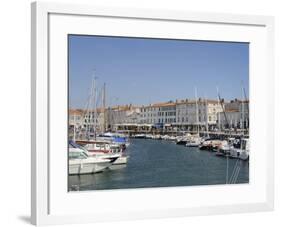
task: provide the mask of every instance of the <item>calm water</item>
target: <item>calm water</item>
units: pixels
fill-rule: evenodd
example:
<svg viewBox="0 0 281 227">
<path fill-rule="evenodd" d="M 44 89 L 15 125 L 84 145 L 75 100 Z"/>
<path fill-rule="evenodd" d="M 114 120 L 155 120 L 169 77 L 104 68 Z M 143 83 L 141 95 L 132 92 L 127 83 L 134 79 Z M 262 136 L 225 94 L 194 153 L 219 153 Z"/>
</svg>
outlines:
<svg viewBox="0 0 281 227">
<path fill-rule="evenodd" d="M 101 173 L 77 176 L 79 175 L 69 176 L 69 190 L 85 190 L 108 189 L 138 188 L 143 187 L 156 187 L 179 186 L 204 185 L 226 184 L 227 159 L 223 157 L 217 157 L 214 153 L 206 151 L 202 151 L 197 148 L 188 148 L 184 146 L 175 144 L 169 141 L 140 139 L 132 139 L 129 147 L 125 152 L 130 156 L 127 165 L 117 166 L 115 170 L 108 170 Z M 239 161 L 241 166 L 236 183 L 249 183 L 249 161 Z M 232 175 L 234 167 L 237 162 L 237 159 L 228 159 L 229 178 Z"/>
</svg>

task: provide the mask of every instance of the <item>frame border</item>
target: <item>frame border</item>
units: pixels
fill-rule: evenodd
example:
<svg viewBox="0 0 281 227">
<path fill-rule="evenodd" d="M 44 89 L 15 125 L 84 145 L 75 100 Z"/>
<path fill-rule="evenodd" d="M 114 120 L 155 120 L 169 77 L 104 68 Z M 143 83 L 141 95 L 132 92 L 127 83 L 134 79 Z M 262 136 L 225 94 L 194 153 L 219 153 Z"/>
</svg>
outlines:
<svg viewBox="0 0 281 227">
<path fill-rule="evenodd" d="M 31 223 L 35 225 L 60 224 L 67 223 L 82 223 L 123 220 L 133 220 L 147 218 L 181 217 L 183 216 L 221 214 L 261 211 L 268 211 L 273 210 L 274 204 L 274 129 L 273 131 L 274 116 L 274 18 L 270 16 L 257 16 L 215 13 L 208 13 L 180 11 L 141 9 L 103 7 L 92 5 L 69 4 L 38 2 L 31 3 Z M 118 213 L 112 217 L 105 219 L 102 215 L 97 217 L 89 215 L 83 215 L 71 216 L 67 215 L 57 216 L 50 214 L 49 205 L 49 185 L 50 181 L 48 172 L 49 164 L 49 73 L 49 53 L 48 49 L 49 43 L 49 14 L 58 14 L 84 16 L 96 16 L 116 18 L 131 18 L 145 20 L 159 20 L 189 22 L 206 23 L 215 23 L 236 25 L 257 26 L 261 26 L 267 28 L 267 66 L 268 86 L 271 88 L 267 105 L 271 107 L 267 110 L 270 117 L 269 122 L 271 122 L 266 129 L 267 133 L 267 139 L 270 145 L 267 152 L 267 203 L 246 204 L 237 206 L 223 206 L 205 207 L 193 209 L 166 209 L 151 213 L 141 212 L 129 214 L 125 216 Z"/>
</svg>

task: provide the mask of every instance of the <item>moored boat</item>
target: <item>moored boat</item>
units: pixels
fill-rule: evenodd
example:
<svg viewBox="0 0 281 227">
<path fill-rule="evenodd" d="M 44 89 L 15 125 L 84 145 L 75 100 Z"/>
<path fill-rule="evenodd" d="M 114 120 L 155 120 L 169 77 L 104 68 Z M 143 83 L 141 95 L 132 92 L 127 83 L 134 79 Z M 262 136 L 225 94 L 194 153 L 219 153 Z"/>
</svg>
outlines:
<svg viewBox="0 0 281 227">
<path fill-rule="evenodd" d="M 242 138 L 240 142 L 240 147 L 238 148 L 232 148 L 230 151 L 230 157 L 233 158 L 237 158 L 242 160 L 246 160 L 249 159 L 249 139 L 243 138 Z"/>
<path fill-rule="evenodd" d="M 122 147 L 120 145 L 112 143 L 108 141 L 83 141 L 83 143 L 80 142 L 82 141 L 78 141 L 78 143 L 83 144 L 82 148 L 88 151 L 88 155 L 90 156 L 99 157 L 107 159 L 115 159 L 113 163 L 113 165 L 120 164 L 126 164 L 128 159 L 128 156 L 124 154 Z"/>
<path fill-rule="evenodd" d="M 191 138 L 187 141 L 185 146 L 188 147 L 199 147 L 200 143 L 201 145 L 202 140 L 201 138 L 196 136 L 197 137 L 193 137 Z"/>
<path fill-rule="evenodd" d="M 69 150 L 69 173 L 70 175 L 81 174 L 89 174 L 101 172 L 103 171 L 111 165 L 117 159 L 108 159 L 97 157 L 91 157 L 83 150 L 79 148 L 71 147 L 70 145 Z"/>
</svg>

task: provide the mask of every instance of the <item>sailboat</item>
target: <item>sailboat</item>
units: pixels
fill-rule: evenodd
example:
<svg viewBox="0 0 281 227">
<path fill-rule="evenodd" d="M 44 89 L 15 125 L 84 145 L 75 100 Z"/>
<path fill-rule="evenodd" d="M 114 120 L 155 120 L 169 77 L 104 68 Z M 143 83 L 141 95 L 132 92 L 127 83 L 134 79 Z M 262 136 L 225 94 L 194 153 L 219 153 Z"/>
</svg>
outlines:
<svg viewBox="0 0 281 227">
<path fill-rule="evenodd" d="M 191 138 L 187 141 L 185 146 L 188 147 L 197 147 L 201 144 L 202 140 L 202 139 L 199 134 L 199 124 L 198 107 L 197 90 L 196 86 L 195 88 L 195 95 L 196 111 L 196 118 L 197 130 L 197 134 L 190 137 Z"/>
<path fill-rule="evenodd" d="M 97 94 L 96 81 L 96 77 L 93 77 L 90 94 L 87 107 L 87 111 L 85 117 L 86 121 L 85 130 L 85 139 L 76 141 L 79 145 L 83 146 L 88 152 L 90 156 L 108 157 L 110 155 L 118 155 L 117 160 L 113 163 L 114 165 L 119 164 L 127 164 L 128 156 L 123 153 L 123 152 L 128 144 L 128 140 L 120 140 L 123 139 L 116 136 L 114 137 L 108 137 L 109 133 L 105 133 L 106 129 L 106 117 L 105 88 L 105 84 L 103 85 L 102 94 L 102 103 L 103 107 L 102 108 L 104 112 L 103 123 L 100 129 L 102 133 L 98 135 L 97 130 L 98 132 L 97 121 Z"/>
</svg>

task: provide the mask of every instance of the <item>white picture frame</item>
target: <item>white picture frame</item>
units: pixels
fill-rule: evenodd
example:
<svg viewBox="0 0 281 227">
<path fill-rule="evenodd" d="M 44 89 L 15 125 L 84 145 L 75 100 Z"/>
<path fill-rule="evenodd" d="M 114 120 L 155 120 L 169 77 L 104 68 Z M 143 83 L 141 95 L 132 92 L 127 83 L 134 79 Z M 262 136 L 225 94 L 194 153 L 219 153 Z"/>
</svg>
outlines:
<svg viewBox="0 0 281 227">
<path fill-rule="evenodd" d="M 126 220 L 149 218 L 175 217 L 195 215 L 223 214 L 241 212 L 268 211 L 273 209 L 274 199 L 274 136 L 273 132 L 274 118 L 274 102 L 273 41 L 274 19 L 269 16 L 256 16 L 209 13 L 199 13 L 182 11 L 147 10 L 124 8 L 110 8 L 76 4 L 39 3 L 35 1 L 32 5 L 32 104 L 31 116 L 32 120 L 32 163 L 31 174 L 32 180 L 31 195 L 31 223 L 37 225 L 95 222 L 99 221 Z M 254 143 L 250 148 L 257 148 L 250 171 L 251 175 L 249 185 L 181 187 L 145 189 L 111 190 L 95 192 L 69 193 L 65 184 L 67 173 L 67 160 L 65 155 L 67 150 L 59 149 L 58 158 L 54 158 L 54 146 L 64 148 L 68 147 L 65 141 L 61 142 L 55 140 L 65 134 L 67 113 L 65 100 L 67 99 L 67 69 L 65 34 L 74 32 L 81 33 L 120 35 L 129 36 L 183 38 L 207 40 L 248 41 L 252 44 L 250 50 L 250 81 L 250 99 L 255 101 L 250 105 L 252 116 L 250 130 Z M 117 210 L 113 203 L 112 207 L 104 206 L 103 201 L 119 202 Z M 94 204 L 101 209 L 93 210 L 88 209 Z M 181 33 L 183 26 L 187 26 L 188 30 Z M 118 29 L 114 30 L 112 26 L 113 21 Z M 96 28 L 92 23 L 103 24 Z M 227 198 L 226 192 L 235 196 Z M 153 26 L 158 26 L 157 32 Z M 259 127 L 253 123 L 259 122 Z M 260 92 L 261 87 L 264 92 Z"/>
</svg>

